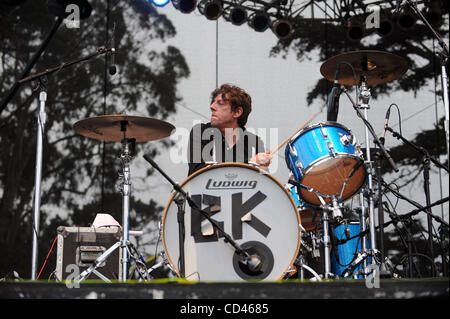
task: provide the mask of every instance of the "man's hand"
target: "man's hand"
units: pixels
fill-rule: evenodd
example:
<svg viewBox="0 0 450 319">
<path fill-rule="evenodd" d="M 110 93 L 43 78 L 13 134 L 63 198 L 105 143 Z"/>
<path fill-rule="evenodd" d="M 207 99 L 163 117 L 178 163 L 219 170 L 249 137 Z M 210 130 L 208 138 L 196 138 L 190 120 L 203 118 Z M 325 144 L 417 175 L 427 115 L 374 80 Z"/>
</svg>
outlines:
<svg viewBox="0 0 450 319">
<path fill-rule="evenodd" d="M 270 153 L 270 151 L 263 153 L 259 153 L 250 159 L 251 162 L 254 162 L 261 166 L 266 167 L 267 167 L 270 165 L 272 157 Z"/>
</svg>

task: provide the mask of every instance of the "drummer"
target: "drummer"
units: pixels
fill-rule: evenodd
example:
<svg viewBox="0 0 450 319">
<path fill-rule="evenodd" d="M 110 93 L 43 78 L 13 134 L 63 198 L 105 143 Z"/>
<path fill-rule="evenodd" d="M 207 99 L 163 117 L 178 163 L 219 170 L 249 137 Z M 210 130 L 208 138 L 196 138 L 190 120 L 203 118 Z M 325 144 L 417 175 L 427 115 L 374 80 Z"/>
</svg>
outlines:
<svg viewBox="0 0 450 319">
<path fill-rule="evenodd" d="M 210 163 L 227 162 L 232 162 L 255 163 L 265 168 L 267 168 L 271 162 L 272 157 L 269 152 L 264 152 L 264 144 L 258 136 L 246 130 L 245 126 L 252 107 L 250 95 L 242 89 L 236 86 L 228 84 L 224 84 L 211 93 L 211 105 L 210 103 L 211 117 L 210 122 L 194 125 L 190 133 L 188 151 L 188 163 L 189 167 L 188 176 Z"/>
</svg>

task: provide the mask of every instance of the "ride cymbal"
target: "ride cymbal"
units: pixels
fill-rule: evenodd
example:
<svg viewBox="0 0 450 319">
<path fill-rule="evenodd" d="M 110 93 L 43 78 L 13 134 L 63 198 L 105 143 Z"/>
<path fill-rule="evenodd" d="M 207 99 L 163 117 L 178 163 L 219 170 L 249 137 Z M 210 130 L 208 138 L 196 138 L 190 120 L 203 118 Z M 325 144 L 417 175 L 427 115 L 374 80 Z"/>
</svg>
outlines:
<svg viewBox="0 0 450 319">
<path fill-rule="evenodd" d="M 137 142 L 144 142 L 161 139 L 171 135 L 175 128 L 173 125 L 164 121 L 146 117 L 126 115 L 124 114 L 115 114 L 111 115 L 105 115 L 84 119 L 77 122 L 73 125 L 75 132 L 86 137 L 103 141 L 120 142 L 125 139 L 130 139 L 134 138 Z"/>
<path fill-rule="evenodd" d="M 408 67 L 407 61 L 403 58 L 394 54 L 381 51 L 371 50 L 361 50 L 344 53 L 334 56 L 323 63 L 320 69 L 321 74 L 329 81 L 334 82 L 335 80 L 336 71 L 339 66 L 338 83 L 350 86 L 360 84 L 361 77 L 365 76 L 366 84 L 370 86 L 382 84 L 393 81 L 401 77 L 407 71 Z M 355 71 L 356 75 L 356 84 L 352 69 L 345 63 L 349 63 Z"/>
</svg>

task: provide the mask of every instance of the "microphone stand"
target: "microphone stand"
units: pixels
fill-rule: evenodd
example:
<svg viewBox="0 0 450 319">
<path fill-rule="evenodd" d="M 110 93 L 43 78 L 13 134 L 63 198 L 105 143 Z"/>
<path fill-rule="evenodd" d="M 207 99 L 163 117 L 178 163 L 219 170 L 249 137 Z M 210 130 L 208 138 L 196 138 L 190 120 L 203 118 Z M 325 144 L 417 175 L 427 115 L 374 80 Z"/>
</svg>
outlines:
<svg viewBox="0 0 450 319">
<path fill-rule="evenodd" d="M 234 248 L 236 253 L 241 257 L 241 261 L 244 260 L 248 260 L 251 256 L 244 250 L 232 239 L 230 235 L 223 230 L 213 219 L 211 219 L 207 212 L 201 209 L 183 189 L 176 183 L 147 155 L 143 155 L 144 159 L 148 162 L 166 178 L 173 187 L 188 203 L 192 209 L 192 210 L 200 212 L 204 218 L 208 220 L 217 231 L 225 238 L 224 241 L 231 244 Z"/>
<path fill-rule="evenodd" d="M 179 229 L 179 235 L 180 267 L 180 274 L 183 279 L 185 276 L 185 252 L 184 248 L 185 234 L 185 225 L 184 218 L 185 212 L 184 208 L 185 204 L 186 201 L 184 197 L 179 195 L 175 198 L 175 202 L 178 208 L 177 221 L 178 221 Z"/>
<path fill-rule="evenodd" d="M 402 140 L 406 144 L 410 146 L 422 155 L 423 161 L 422 159 L 423 166 L 424 188 L 426 200 L 426 205 L 429 206 L 431 202 L 430 195 L 430 182 L 429 180 L 430 162 L 432 162 L 441 168 L 448 172 L 448 169 L 442 164 L 433 158 L 429 153 L 429 152 L 422 147 L 418 146 L 404 138 L 403 136 L 389 127 L 385 128 L 392 133 L 395 138 Z M 430 252 L 430 258 L 434 261 L 434 252 L 432 232 L 433 231 L 432 226 L 431 209 L 426 209 L 427 216 L 428 232 L 429 234 L 428 241 Z M 443 255 L 443 259 L 445 258 Z"/>
<path fill-rule="evenodd" d="M 376 173 L 378 184 L 378 197 L 377 201 L 378 209 L 378 221 L 379 225 L 384 224 L 384 213 L 382 197 L 382 188 L 381 179 L 382 175 L 381 170 L 381 155 L 378 148 L 375 154 L 375 163 Z M 382 226 L 379 231 L 380 231 L 380 245 L 379 247 L 381 263 L 380 268 L 380 276 L 386 276 L 388 275 L 386 267 L 384 261 L 385 261 L 384 238 L 384 229 Z"/>
<path fill-rule="evenodd" d="M 45 50 L 49 43 L 60 26 L 64 20 L 64 17 L 61 15 L 57 17 L 57 18 L 52 28 L 47 36 L 37 51 L 27 65 L 24 70 L 20 77 L 21 78 L 26 77 L 35 65 L 42 54 Z M 22 82 L 16 81 L 10 90 L 8 94 L 2 102 L 0 108 L 0 114 L 1 114 L 13 97 L 18 90 Z M 0 128 L 4 126 L 1 124 Z"/>
<path fill-rule="evenodd" d="M 39 82 L 37 90 L 39 90 L 39 106 L 37 114 L 37 134 L 36 153 L 35 176 L 34 208 L 33 231 L 32 262 L 31 279 L 35 280 L 37 271 L 38 239 L 39 230 L 41 189 L 42 173 L 43 136 L 44 132 L 47 115 L 45 110 L 47 97 L 46 82 L 46 76 L 53 73 L 73 65 L 90 59 L 97 56 L 114 50 L 114 48 L 107 49 L 105 48 L 99 48 L 97 52 L 95 53 L 67 63 L 63 63 L 58 66 L 50 68 L 17 81 L 17 85 L 29 82 L 37 79 Z"/>
</svg>

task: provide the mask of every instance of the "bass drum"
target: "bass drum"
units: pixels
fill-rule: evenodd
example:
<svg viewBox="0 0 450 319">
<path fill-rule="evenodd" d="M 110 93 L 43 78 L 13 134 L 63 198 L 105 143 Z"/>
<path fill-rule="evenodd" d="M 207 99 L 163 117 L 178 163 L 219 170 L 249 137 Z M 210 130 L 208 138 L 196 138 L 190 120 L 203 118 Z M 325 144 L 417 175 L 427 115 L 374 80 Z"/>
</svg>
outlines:
<svg viewBox="0 0 450 319">
<path fill-rule="evenodd" d="M 252 256 L 258 256 L 260 261 L 259 267 L 251 268 L 241 261 L 231 244 L 225 242 L 222 236 L 200 212 L 191 209 L 189 205 L 185 203 L 185 240 L 184 244 L 185 260 L 185 279 L 196 281 L 231 281 L 254 280 L 274 281 L 282 279 L 291 269 L 300 249 L 301 239 L 300 227 L 301 221 L 293 199 L 277 179 L 256 167 L 241 163 L 221 163 L 203 168 L 191 175 L 180 185 L 184 190 L 201 209 L 207 212 L 211 217 L 238 245 Z M 173 193 L 165 209 L 162 220 L 162 242 L 169 264 L 180 276 L 179 263 L 179 240 L 178 207 L 174 200 L 178 197 L 178 193 Z"/>
</svg>

